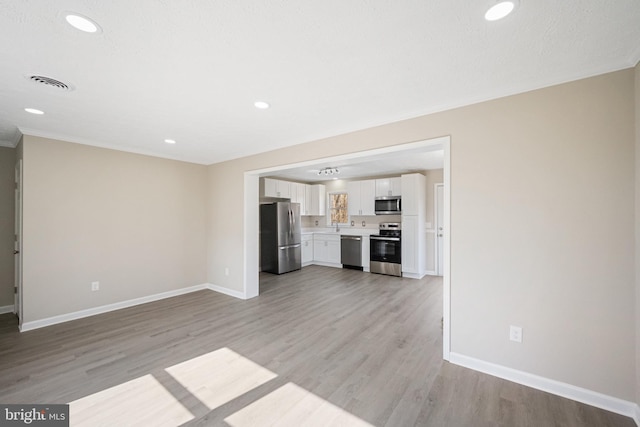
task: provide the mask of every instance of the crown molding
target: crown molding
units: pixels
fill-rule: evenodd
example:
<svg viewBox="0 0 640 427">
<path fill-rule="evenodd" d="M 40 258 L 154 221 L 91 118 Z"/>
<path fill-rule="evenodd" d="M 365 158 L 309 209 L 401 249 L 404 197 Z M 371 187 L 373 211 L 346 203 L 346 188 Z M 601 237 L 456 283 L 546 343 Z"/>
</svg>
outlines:
<svg viewBox="0 0 640 427">
<path fill-rule="evenodd" d="M 196 164 L 206 165 L 210 164 L 206 162 L 197 162 L 188 160 L 178 157 L 164 155 L 154 152 L 151 150 L 137 149 L 106 143 L 84 138 L 79 138 L 68 135 L 29 128 L 19 127 L 19 131 L 24 135 L 52 139 L 60 141 L 84 145 L 107 149 L 152 157 L 160 158 Z"/>
</svg>

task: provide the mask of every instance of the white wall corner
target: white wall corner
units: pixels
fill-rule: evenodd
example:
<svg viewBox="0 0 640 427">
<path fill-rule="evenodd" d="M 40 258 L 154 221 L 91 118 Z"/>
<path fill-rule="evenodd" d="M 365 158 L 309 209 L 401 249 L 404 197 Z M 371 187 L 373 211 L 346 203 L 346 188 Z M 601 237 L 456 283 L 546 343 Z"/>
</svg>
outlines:
<svg viewBox="0 0 640 427">
<path fill-rule="evenodd" d="M 244 300 L 248 299 L 244 293 L 239 291 L 227 288 L 222 286 L 211 284 L 207 283 L 209 284 L 206 284 L 206 288 L 213 291 L 229 296 Z"/>
<path fill-rule="evenodd" d="M 639 409 L 636 403 L 572 385 L 507 367 L 467 356 L 451 352 L 449 362 L 461 366 L 536 389 L 609 411 L 632 418 L 639 426 Z"/>
<path fill-rule="evenodd" d="M 23 323 L 20 327 L 20 332 L 24 332 L 44 327 L 79 319 L 130 307 L 160 300 L 206 289 L 208 289 L 208 284 L 202 284 L 193 286 L 133 299 L 110 304 L 51 317 Z"/>
<path fill-rule="evenodd" d="M 9 305 L 5 306 L 0 306 L 0 314 L 13 313 L 14 311 L 14 305 Z"/>
</svg>

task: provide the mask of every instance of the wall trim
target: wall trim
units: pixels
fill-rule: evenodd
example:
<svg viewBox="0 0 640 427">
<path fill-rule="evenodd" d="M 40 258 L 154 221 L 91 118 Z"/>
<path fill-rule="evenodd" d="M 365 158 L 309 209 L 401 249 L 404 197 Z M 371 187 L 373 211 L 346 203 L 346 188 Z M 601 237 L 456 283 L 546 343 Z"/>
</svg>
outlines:
<svg viewBox="0 0 640 427">
<path fill-rule="evenodd" d="M 321 261 L 317 261 L 313 260 L 311 265 L 315 265 L 328 267 L 337 268 L 342 268 L 342 264 L 338 263 L 327 262 Z"/>
<path fill-rule="evenodd" d="M 0 314 L 13 313 L 15 308 L 15 306 L 13 305 L 8 305 L 6 306 L 0 306 Z"/>
<path fill-rule="evenodd" d="M 11 142 L 13 141 L 0 140 L 0 147 L 12 148 L 16 148 L 17 144 L 18 143 Z"/>
<path fill-rule="evenodd" d="M 629 417 L 635 420 L 638 426 L 639 410 L 638 405 L 633 402 L 628 401 L 576 386 L 540 376 L 478 359 L 453 352 L 451 352 L 449 361 L 454 364 L 481 372 L 510 381 L 596 407 Z"/>
<path fill-rule="evenodd" d="M 244 300 L 248 299 L 244 293 L 236 290 L 231 289 L 221 286 L 208 283 L 204 286 L 208 289 L 222 294 Z"/>
<path fill-rule="evenodd" d="M 237 298 L 242 299 L 247 299 L 242 292 L 226 288 L 221 286 L 207 283 L 193 286 L 160 293 L 110 304 L 60 315 L 38 320 L 23 323 L 19 328 L 20 332 L 24 332 L 74 320 L 80 319 L 121 309 L 169 298 L 206 289 Z M 0 315 L 3 309 L 8 309 L 6 313 L 14 311 L 14 305 L 0 307 Z"/>
<path fill-rule="evenodd" d="M 424 278 L 427 274 L 427 272 L 423 273 L 424 274 L 418 273 L 402 272 L 402 277 L 414 279 L 420 279 Z"/>
<path fill-rule="evenodd" d="M 50 317 L 33 321 L 23 323 L 20 327 L 20 332 L 24 332 L 74 320 L 92 316 L 147 303 L 202 290 L 209 289 L 207 284 L 203 284 L 174 290 L 114 303 L 74 312 Z"/>
</svg>

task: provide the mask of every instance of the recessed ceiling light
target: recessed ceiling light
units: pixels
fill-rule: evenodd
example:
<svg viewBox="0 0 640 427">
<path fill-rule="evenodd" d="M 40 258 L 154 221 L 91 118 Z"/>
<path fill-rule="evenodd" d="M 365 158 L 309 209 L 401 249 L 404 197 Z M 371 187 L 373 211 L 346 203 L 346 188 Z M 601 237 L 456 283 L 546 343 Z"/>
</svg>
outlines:
<svg viewBox="0 0 640 427">
<path fill-rule="evenodd" d="M 171 139 L 165 139 L 164 142 L 170 144 L 175 144 L 176 142 L 175 140 Z"/>
<path fill-rule="evenodd" d="M 270 104 L 266 102 L 262 101 L 256 101 L 254 104 L 255 107 L 259 109 L 268 109 L 270 106 Z"/>
<path fill-rule="evenodd" d="M 44 113 L 43 111 L 33 108 L 25 108 L 24 110 L 29 113 L 37 115 L 43 115 Z"/>
<path fill-rule="evenodd" d="M 72 26 L 77 29 L 81 31 L 90 33 L 94 33 L 99 32 L 100 28 L 97 23 L 86 17 L 78 14 L 70 13 L 65 16 L 66 21 Z"/>
<path fill-rule="evenodd" d="M 485 19 L 489 21 L 495 21 L 503 18 L 510 14 L 514 10 L 515 6 L 515 1 L 509 0 L 505 1 L 501 1 L 489 8 L 485 14 Z"/>
</svg>

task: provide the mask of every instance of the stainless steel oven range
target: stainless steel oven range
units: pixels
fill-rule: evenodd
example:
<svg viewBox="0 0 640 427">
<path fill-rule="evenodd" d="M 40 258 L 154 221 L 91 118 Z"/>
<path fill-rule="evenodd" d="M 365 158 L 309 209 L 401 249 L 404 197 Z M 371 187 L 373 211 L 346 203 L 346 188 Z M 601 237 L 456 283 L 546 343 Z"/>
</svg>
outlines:
<svg viewBox="0 0 640 427">
<path fill-rule="evenodd" d="M 370 272 L 375 273 L 397 276 L 402 276 L 401 261 L 401 223 L 380 223 L 379 228 L 379 235 L 370 235 Z"/>
</svg>

